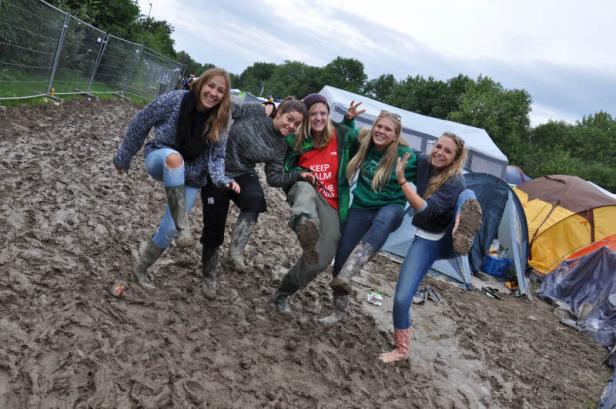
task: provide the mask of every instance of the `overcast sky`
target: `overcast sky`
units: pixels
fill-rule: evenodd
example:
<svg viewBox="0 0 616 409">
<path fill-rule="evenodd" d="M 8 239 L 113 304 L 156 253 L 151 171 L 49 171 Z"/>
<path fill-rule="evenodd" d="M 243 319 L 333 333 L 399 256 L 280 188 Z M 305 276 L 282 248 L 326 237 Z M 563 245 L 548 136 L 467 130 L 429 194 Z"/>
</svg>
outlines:
<svg viewBox="0 0 616 409">
<path fill-rule="evenodd" d="M 572 122 L 602 109 L 616 118 L 616 0 L 449 0 L 371 0 L 261 0 L 138 0 L 143 14 L 147 15 L 151 6 L 151 17 L 169 22 L 174 28 L 175 48 L 189 53 L 196 61 L 212 63 L 238 74 L 255 62 L 281 63 L 285 60 L 296 60 L 321 67 L 338 56 L 355 58 L 363 62 L 369 79 L 389 72 L 399 79 L 417 75 L 445 80 L 462 73 L 474 79 L 479 75 L 487 75 L 507 88 L 523 88 L 529 92 L 533 100 L 531 119 L 533 125 L 552 119 Z"/>
</svg>

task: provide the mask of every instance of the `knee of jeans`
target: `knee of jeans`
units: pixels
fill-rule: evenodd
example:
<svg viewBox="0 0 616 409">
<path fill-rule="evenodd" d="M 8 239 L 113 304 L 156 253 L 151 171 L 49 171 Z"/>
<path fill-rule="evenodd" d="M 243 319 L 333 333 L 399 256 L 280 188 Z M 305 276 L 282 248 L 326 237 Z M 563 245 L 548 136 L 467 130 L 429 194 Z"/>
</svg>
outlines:
<svg viewBox="0 0 616 409">
<path fill-rule="evenodd" d="M 182 156 L 178 153 L 173 152 L 167 155 L 165 159 L 165 166 L 169 169 L 176 169 L 180 168 L 183 164 L 183 160 Z"/>
<path fill-rule="evenodd" d="M 459 209 L 465 201 L 476 199 L 476 197 L 475 192 L 469 189 L 464 189 L 459 195 L 457 199 L 456 206 Z"/>
<path fill-rule="evenodd" d="M 395 205 L 389 205 L 384 207 L 377 218 L 376 217 L 375 222 L 379 222 L 385 225 L 397 228 L 401 223 L 403 219 L 404 215 L 404 211 L 401 206 Z"/>
</svg>

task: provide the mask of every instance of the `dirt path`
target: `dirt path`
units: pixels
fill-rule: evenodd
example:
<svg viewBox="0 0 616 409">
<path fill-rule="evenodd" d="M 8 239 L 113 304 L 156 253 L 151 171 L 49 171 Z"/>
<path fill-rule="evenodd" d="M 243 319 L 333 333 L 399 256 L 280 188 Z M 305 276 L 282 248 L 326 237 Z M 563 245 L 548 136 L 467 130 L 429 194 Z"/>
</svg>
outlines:
<svg viewBox="0 0 616 409">
<path fill-rule="evenodd" d="M 122 102 L 91 103 L 86 101 L 39 107 L 21 107 L 0 112 L 0 192 L 0 360 L 0 408 L 484 408 L 593 408 L 611 372 L 601 362 L 604 351 L 578 332 L 559 324 L 547 303 L 505 297 L 501 302 L 430 279 L 445 300 L 440 304 L 428 303 L 415 309 L 416 324 L 410 362 L 385 367 L 376 360 L 379 353 L 391 349 L 391 297 L 380 308 L 365 302 L 367 290 L 374 288 L 392 294 L 399 265 L 379 255 L 359 276 L 348 318 L 339 325 L 325 329 L 313 320 L 330 312 L 329 272 L 291 300 L 295 318 L 287 321 L 275 315 L 271 299 L 281 276 L 300 254 L 295 237 L 286 225 L 288 209 L 281 191 L 267 188 L 269 212 L 262 216 L 247 254 L 252 268 L 246 275 L 224 268 L 221 279 L 221 293 L 215 301 L 206 300 L 199 291 L 199 247 L 182 252 L 172 247 L 153 268 L 159 290 L 146 294 L 130 280 L 131 252 L 156 226 L 164 205 L 163 189 L 144 174 L 141 153 L 136 156 L 129 176 L 117 176 L 110 159 L 135 108 Z M 129 280 L 125 296 L 117 300 L 108 293 L 114 279 Z M 200 234 L 201 204 L 191 216 L 194 238 Z M 234 209 L 228 226 L 237 216 Z"/>
</svg>

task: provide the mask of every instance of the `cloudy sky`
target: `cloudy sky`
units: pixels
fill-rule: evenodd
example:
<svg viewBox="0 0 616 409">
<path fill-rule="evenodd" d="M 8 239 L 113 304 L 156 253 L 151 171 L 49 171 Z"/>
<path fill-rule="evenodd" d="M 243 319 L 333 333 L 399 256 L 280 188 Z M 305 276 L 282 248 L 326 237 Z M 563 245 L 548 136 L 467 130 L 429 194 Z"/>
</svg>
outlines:
<svg viewBox="0 0 616 409">
<path fill-rule="evenodd" d="M 369 79 L 389 72 L 399 79 L 417 75 L 445 80 L 461 73 L 472 77 L 487 75 L 507 88 L 525 88 L 533 98 L 531 121 L 533 125 L 552 119 L 573 122 L 603 109 L 616 118 L 616 0 L 458 0 L 370 0 L 138 0 L 143 14 L 150 12 L 153 17 L 168 21 L 175 29 L 176 50 L 186 50 L 196 61 L 213 63 L 237 74 L 255 62 L 281 63 L 285 60 L 296 60 L 321 67 L 338 56 L 355 58 L 363 62 Z"/>
</svg>

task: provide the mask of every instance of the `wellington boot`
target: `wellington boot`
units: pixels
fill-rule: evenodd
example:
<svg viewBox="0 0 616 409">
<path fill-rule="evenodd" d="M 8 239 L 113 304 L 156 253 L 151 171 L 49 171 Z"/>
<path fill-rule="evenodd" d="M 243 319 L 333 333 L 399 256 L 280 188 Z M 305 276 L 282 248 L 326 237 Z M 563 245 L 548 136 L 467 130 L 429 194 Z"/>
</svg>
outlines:
<svg viewBox="0 0 616 409">
<path fill-rule="evenodd" d="M 171 215 L 176 226 L 177 234 L 175 242 L 178 247 L 189 247 L 195 244 L 190 232 L 190 225 L 187 215 L 185 191 L 184 185 L 180 185 L 182 186 L 170 187 L 165 188 L 168 203 Z"/>
<path fill-rule="evenodd" d="M 276 309 L 278 313 L 283 315 L 290 316 L 292 313 L 290 309 L 289 302 L 289 298 L 291 298 L 287 295 L 281 294 L 277 294 L 274 301 Z"/>
<path fill-rule="evenodd" d="M 410 334 L 411 328 L 401 330 L 397 329 L 394 330 L 394 341 L 395 349 L 389 352 L 381 354 L 380 357 L 381 361 L 385 363 L 391 363 L 406 359 L 408 358 L 409 352 Z"/>
<path fill-rule="evenodd" d="M 147 270 L 160 256 L 164 250 L 159 249 L 151 239 L 142 243 L 140 246 L 137 259 L 134 266 L 133 273 L 136 280 L 141 287 L 148 290 L 156 288 L 153 282 L 153 279 L 151 275 Z"/>
<path fill-rule="evenodd" d="M 330 284 L 336 294 L 344 294 L 342 295 L 350 294 L 351 290 L 351 277 L 360 271 L 361 267 L 369 261 L 376 254 L 377 250 L 369 244 L 363 241 L 360 241 L 350 254 L 340 271 Z"/>
<path fill-rule="evenodd" d="M 319 254 L 317 244 L 320 234 L 318 225 L 315 220 L 302 216 L 298 223 L 297 222 L 296 232 L 298 239 L 303 250 L 303 258 L 306 264 L 319 264 Z"/>
<path fill-rule="evenodd" d="M 318 321 L 322 324 L 327 326 L 332 325 L 342 320 L 345 314 L 346 309 L 348 305 L 349 300 L 348 295 L 334 295 L 334 309 L 333 313 L 326 317 L 320 318 Z"/>
<path fill-rule="evenodd" d="M 202 274 L 203 278 L 202 285 L 202 292 L 205 297 L 209 299 L 215 299 L 218 285 L 217 280 L 217 275 L 219 256 L 219 247 L 211 248 L 204 246 L 202 252 Z"/>
<path fill-rule="evenodd" d="M 482 222 L 482 210 L 478 200 L 472 199 L 463 203 L 459 214 L 456 218 L 456 222 L 454 226 L 452 234 L 454 251 L 459 255 L 465 255 L 469 253 L 476 234 L 480 227 Z"/>
<path fill-rule="evenodd" d="M 245 272 L 247 268 L 244 262 L 243 252 L 247 243 L 256 224 L 255 220 L 242 214 L 240 215 L 234 229 L 232 240 L 229 250 L 229 259 L 233 267 L 238 271 Z"/>
</svg>

